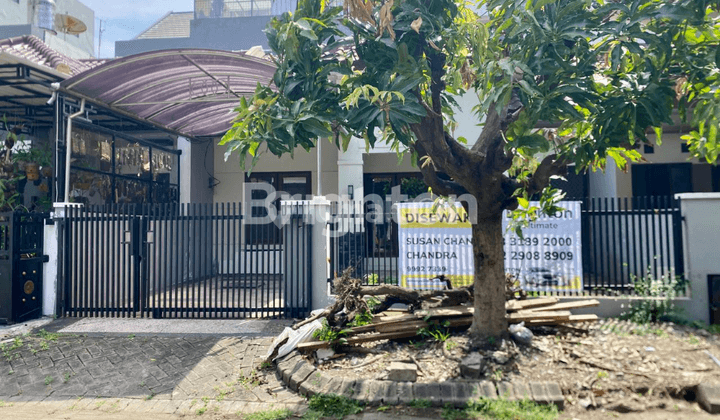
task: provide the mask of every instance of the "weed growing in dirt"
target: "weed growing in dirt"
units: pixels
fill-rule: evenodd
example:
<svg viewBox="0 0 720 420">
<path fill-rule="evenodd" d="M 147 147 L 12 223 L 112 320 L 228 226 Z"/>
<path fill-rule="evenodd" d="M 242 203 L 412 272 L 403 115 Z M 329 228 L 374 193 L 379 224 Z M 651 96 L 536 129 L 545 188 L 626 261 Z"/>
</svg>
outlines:
<svg viewBox="0 0 720 420">
<path fill-rule="evenodd" d="M 555 420 L 559 415 L 556 405 L 541 405 L 531 401 L 526 400 L 518 401 L 510 401 L 502 399 L 479 399 L 468 404 L 467 407 L 463 412 L 467 418 L 490 418 L 498 420 Z"/>
<path fill-rule="evenodd" d="M 416 350 L 425 346 L 426 342 L 422 341 L 414 341 L 410 340 L 410 345 L 412 345 Z"/>
<path fill-rule="evenodd" d="M 467 418 L 467 414 L 466 414 L 464 409 L 459 409 L 454 407 L 450 404 L 446 404 L 442 409 L 440 415 L 443 420 L 462 420 Z"/>
<path fill-rule="evenodd" d="M 429 324 L 429 326 L 425 328 L 426 327 L 418 329 L 418 334 L 423 337 L 431 338 L 438 342 L 445 342 L 450 336 L 449 325 L 449 321 L 445 321 L 442 323 L 442 327 L 436 323 Z M 425 321 L 427 322 L 427 318 Z"/>
<path fill-rule="evenodd" d="M 207 410 L 207 406 L 204 406 L 196 410 L 196 415 L 200 416 L 200 415 L 204 414 Z"/>
<path fill-rule="evenodd" d="M 446 340 L 446 349 L 449 351 L 451 351 L 458 346 L 458 343 L 452 340 L 448 340 L 447 342 Z"/>
<path fill-rule="evenodd" d="M 362 406 L 357 402 L 343 396 L 339 396 L 334 394 L 318 394 L 311 397 L 308 403 L 309 409 L 302 418 L 304 420 L 317 420 L 326 417 L 331 417 L 340 419 L 348 415 L 356 414 L 362 411 Z"/>
<path fill-rule="evenodd" d="M 57 342 L 58 338 L 62 335 L 61 334 L 48 332 L 44 329 L 41 329 L 38 334 L 39 337 L 44 340 L 49 341 Z"/>
<path fill-rule="evenodd" d="M 293 414 L 290 410 L 286 409 L 276 409 L 272 410 L 267 410 L 249 414 L 244 415 L 240 412 L 237 412 L 238 416 L 242 416 L 243 420 L 284 420 L 288 418 Z"/>
<path fill-rule="evenodd" d="M 339 340 L 344 341 L 343 337 L 347 336 L 350 331 L 348 330 L 336 330 L 329 326 L 327 320 L 324 320 L 321 328 L 313 332 L 313 336 L 316 340 L 323 341 L 334 342 Z"/>
<path fill-rule="evenodd" d="M 641 278 L 633 276 L 632 281 L 636 296 L 644 299 L 630 301 L 628 304 L 628 310 L 622 313 L 620 318 L 632 321 L 642 325 L 648 323 L 678 317 L 680 309 L 676 307 L 673 301 L 676 297 L 684 293 L 688 284 L 688 280 L 678 276 L 668 277 L 663 275 L 659 278 L 655 278 L 648 267 L 645 277 Z"/>
<path fill-rule="evenodd" d="M 11 353 L 22 348 L 23 344 L 23 340 L 18 337 L 15 337 L 11 345 L 4 344 L 0 345 L 0 351 L 8 362 L 12 361 L 15 357 L 15 359 L 20 357 L 18 353 Z"/>
<path fill-rule="evenodd" d="M 431 401 L 424 399 L 414 399 L 410 401 L 409 406 L 415 408 L 430 408 L 431 406 Z"/>
<path fill-rule="evenodd" d="M 253 369 L 247 376 L 243 374 L 238 378 L 237 383 L 247 390 L 250 390 L 260 385 L 260 379 L 257 372 Z"/>
<path fill-rule="evenodd" d="M 54 379 L 50 376 L 46 376 L 44 381 L 45 385 L 50 385 L 53 381 Z"/>
</svg>

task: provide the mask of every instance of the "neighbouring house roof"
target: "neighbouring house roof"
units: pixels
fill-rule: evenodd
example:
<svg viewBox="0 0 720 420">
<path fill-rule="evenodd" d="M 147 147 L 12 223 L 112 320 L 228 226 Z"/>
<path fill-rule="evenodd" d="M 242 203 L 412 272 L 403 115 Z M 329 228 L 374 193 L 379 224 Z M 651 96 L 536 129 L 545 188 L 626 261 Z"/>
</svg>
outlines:
<svg viewBox="0 0 720 420">
<path fill-rule="evenodd" d="M 97 65 L 99 60 L 92 59 L 88 60 L 80 60 L 74 59 L 57 52 L 49 47 L 40 39 L 32 35 L 21 36 L 0 40 L 0 53 L 5 53 L 57 71 L 67 75 L 74 75 L 89 69 Z"/>
<path fill-rule="evenodd" d="M 171 11 L 161 18 L 147 29 L 134 38 L 137 39 L 177 38 L 185 38 L 190 36 L 190 23 L 194 18 L 194 12 L 180 12 L 176 13 Z"/>
<path fill-rule="evenodd" d="M 103 106 L 130 114 L 140 119 L 190 137 L 216 136 L 225 133 L 232 125 L 236 107 L 240 97 L 252 95 L 258 83 L 265 85 L 270 83 L 276 70 L 272 61 L 237 52 L 197 49 L 179 49 L 147 52 L 110 61 L 61 82 L 61 89 L 71 94 L 78 95 Z"/>
</svg>

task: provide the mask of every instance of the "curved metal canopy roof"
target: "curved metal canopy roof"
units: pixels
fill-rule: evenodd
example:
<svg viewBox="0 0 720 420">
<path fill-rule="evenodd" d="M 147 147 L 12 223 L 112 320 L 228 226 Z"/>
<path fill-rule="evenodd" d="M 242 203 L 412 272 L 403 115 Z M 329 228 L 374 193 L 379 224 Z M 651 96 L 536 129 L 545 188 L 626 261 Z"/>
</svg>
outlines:
<svg viewBox="0 0 720 420">
<path fill-rule="evenodd" d="M 275 68 L 272 62 L 242 53 L 199 49 L 180 49 L 148 52 L 113 60 L 61 82 L 62 90 L 86 98 L 91 101 L 132 115 L 175 132 L 191 137 L 215 136 L 223 134 L 231 127 L 234 114 L 233 110 L 241 97 L 252 95 L 258 83 L 266 85 L 272 80 Z"/>
</svg>

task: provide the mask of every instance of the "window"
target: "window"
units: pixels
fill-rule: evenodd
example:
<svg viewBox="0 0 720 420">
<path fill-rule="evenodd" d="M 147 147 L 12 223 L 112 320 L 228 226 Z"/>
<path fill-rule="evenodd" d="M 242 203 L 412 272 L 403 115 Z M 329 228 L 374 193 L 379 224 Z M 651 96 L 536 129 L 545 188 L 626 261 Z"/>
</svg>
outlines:
<svg viewBox="0 0 720 420">
<path fill-rule="evenodd" d="M 140 203 L 173 203 L 179 200 L 179 165 L 177 152 L 128 140 L 109 130 L 102 130 L 84 126 L 73 128 L 72 146 L 73 158 L 70 181 L 70 197 L 76 202 L 87 204 Z"/>
<path fill-rule="evenodd" d="M 245 183 L 266 183 L 279 192 L 287 193 L 295 199 L 306 199 L 312 194 L 311 183 L 311 176 L 310 172 L 266 172 L 264 173 L 253 173 L 245 179 Z M 262 225 L 252 224 L 246 224 L 246 244 L 251 245 L 274 244 L 282 244 L 282 232 L 278 226 L 272 223 Z M 252 217 L 264 217 L 268 215 L 267 209 L 260 206 L 253 206 L 250 211 Z M 264 190 L 252 189 L 250 200 L 263 200 L 267 198 L 267 194 Z M 280 199 L 278 196 L 273 203 L 279 215 L 280 207 Z"/>
<path fill-rule="evenodd" d="M 672 164 L 640 164 L 632 165 L 632 186 L 633 196 L 667 196 L 679 193 L 693 191 L 692 174 L 692 163 L 674 163 Z"/>
<path fill-rule="evenodd" d="M 653 154 L 654 152 L 654 146 L 645 144 L 644 147 L 644 153 L 647 154 Z"/>
<path fill-rule="evenodd" d="M 687 143 L 681 143 L 681 153 L 689 153 L 689 148 Z"/>
</svg>

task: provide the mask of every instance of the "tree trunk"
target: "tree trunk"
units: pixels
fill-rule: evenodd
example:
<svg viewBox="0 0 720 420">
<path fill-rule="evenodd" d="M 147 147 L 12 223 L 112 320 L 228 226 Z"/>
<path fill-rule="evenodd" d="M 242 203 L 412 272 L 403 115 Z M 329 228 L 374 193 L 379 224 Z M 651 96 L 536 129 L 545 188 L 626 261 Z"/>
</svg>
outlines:
<svg viewBox="0 0 720 420">
<path fill-rule="evenodd" d="M 477 223 L 472 226 L 472 235 L 474 266 L 474 312 L 470 335 L 476 339 L 484 340 L 490 337 L 497 338 L 507 336 L 507 325 L 505 303 L 505 282 L 503 244 L 502 213 L 483 218 L 480 214 Z"/>
</svg>

